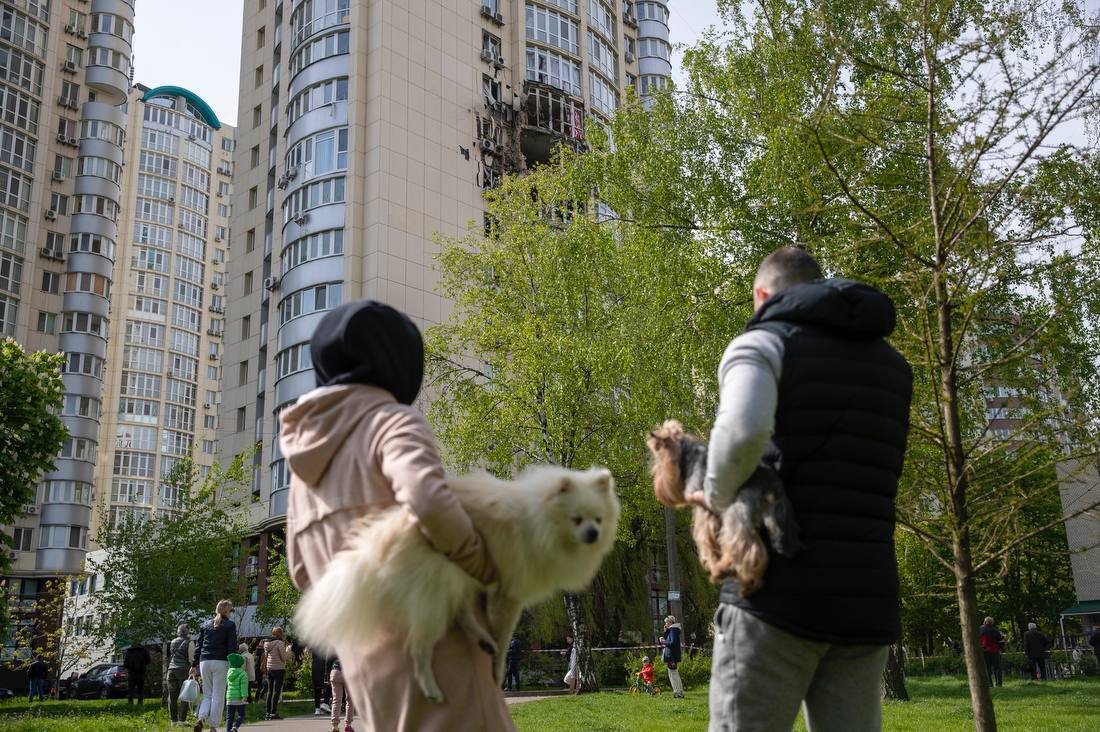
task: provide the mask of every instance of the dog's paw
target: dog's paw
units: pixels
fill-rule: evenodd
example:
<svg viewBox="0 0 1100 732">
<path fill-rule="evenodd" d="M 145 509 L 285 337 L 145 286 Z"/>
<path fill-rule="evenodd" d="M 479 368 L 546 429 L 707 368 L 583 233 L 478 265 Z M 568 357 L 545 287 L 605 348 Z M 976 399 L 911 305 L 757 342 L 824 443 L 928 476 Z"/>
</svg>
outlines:
<svg viewBox="0 0 1100 732">
<path fill-rule="evenodd" d="M 445 700 L 444 696 L 435 679 L 431 674 L 422 674 L 417 676 L 417 680 L 423 694 L 430 701 L 437 704 L 442 704 Z"/>
</svg>

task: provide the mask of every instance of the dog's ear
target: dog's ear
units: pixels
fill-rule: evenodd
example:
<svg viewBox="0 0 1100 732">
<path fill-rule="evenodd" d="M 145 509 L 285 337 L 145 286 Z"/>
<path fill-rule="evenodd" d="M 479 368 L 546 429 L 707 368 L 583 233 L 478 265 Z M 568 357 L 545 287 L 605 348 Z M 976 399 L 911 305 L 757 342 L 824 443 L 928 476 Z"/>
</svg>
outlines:
<svg viewBox="0 0 1100 732">
<path fill-rule="evenodd" d="M 596 478 L 596 487 L 600 490 L 607 492 L 613 487 L 613 477 L 610 471 L 606 469 L 602 469 L 598 471 Z"/>
<path fill-rule="evenodd" d="M 557 494 L 565 494 L 571 491 L 573 487 L 572 480 L 568 477 L 563 477 L 560 481 L 555 492 Z"/>
</svg>

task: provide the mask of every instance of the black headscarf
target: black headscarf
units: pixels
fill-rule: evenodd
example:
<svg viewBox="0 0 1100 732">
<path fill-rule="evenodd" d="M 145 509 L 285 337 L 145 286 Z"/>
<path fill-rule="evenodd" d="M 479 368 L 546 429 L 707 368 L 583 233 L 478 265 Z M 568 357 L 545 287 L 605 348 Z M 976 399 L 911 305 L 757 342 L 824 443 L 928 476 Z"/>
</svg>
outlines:
<svg viewBox="0 0 1100 732">
<path fill-rule="evenodd" d="M 421 388 L 424 370 L 424 348 L 422 336 L 414 323 L 400 311 L 377 301 L 365 300 L 345 304 L 329 312 L 321 321 L 311 339 L 311 355 L 318 387 L 342 384 L 369 384 L 388 390 L 403 404 L 412 404 Z"/>
</svg>

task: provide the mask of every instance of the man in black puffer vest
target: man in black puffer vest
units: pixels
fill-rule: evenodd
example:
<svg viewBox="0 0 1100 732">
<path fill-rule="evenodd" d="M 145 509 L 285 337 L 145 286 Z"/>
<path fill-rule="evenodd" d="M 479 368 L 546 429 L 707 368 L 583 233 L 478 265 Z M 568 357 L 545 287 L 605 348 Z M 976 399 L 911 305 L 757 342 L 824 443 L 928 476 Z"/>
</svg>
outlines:
<svg viewBox="0 0 1100 732">
<path fill-rule="evenodd" d="M 851 280 L 823 279 L 819 265 L 801 249 L 780 249 L 761 262 L 754 285 L 755 313 L 744 332 L 730 344 L 719 367 L 720 407 L 710 439 L 705 499 L 712 508 L 725 509 L 761 459 L 778 469 L 799 521 L 801 549 L 791 560 L 772 553 L 762 589 L 744 598 L 733 580 L 723 585 L 718 609 L 710 691 L 711 730 L 790 730 L 803 701 L 809 728 L 817 732 L 858 732 L 881 729 L 880 687 L 888 646 L 900 637 L 899 590 L 894 544 L 895 498 L 907 440 L 913 374 L 907 362 L 885 340 L 895 327 L 895 309 L 887 296 L 871 287 Z"/>
</svg>

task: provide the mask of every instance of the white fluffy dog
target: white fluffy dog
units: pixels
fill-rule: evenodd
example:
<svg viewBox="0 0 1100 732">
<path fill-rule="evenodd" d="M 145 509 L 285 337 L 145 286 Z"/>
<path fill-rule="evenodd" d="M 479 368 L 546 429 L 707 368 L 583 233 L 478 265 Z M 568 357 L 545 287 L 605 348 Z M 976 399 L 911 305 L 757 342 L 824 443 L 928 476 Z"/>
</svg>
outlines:
<svg viewBox="0 0 1100 732">
<path fill-rule="evenodd" d="M 301 597 L 294 624 L 308 642 L 330 651 L 338 644 L 370 645 L 380 630 L 404 630 L 417 681 L 426 697 L 440 703 L 444 698 L 430 667 L 435 645 L 456 622 L 496 656 L 496 679 L 502 676 L 505 650 L 523 609 L 561 590 L 576 591 L 588 586 L 614 542 L 620 510 L 611 473 L 603 468 L 575 471 L 550 466 L 530 468 L 510 482 L 485 473 L 448 477 L 448 482 L 478 530 L 499 573 L 499 581 L 487 589 L 430 546 L 406 508 L 394 507 L 362 521 L 345 550 L 337 554 L 321 578 Z M 474 610 L 480 592 L 487 592 L 488 630 L 478 622 Z"/>
</svg>

